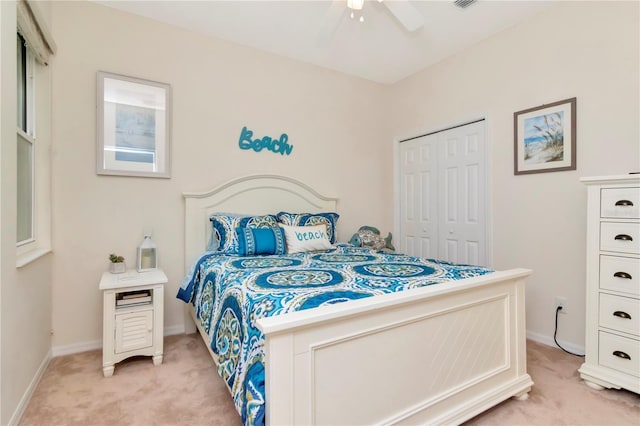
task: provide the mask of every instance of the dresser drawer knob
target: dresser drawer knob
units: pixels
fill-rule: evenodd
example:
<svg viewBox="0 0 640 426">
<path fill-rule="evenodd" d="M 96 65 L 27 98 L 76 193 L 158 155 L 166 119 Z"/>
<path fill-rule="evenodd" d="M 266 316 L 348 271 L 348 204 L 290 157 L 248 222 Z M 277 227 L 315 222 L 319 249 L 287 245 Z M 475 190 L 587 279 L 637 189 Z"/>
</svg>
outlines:
<svg viewBox="0 0 640 426">
<path fill-rule="evenodd" d="M 625 272 L 617 272 L 613 274 L 614 277 L 628 279 L 632 279 L 632 276 L 629 274 Z"/>
<path fill-rule="evenodd" d="M 634 205 L 632 201 L 628 200 L 618 200 L 615 204 L 615 206 L 632 206 Z"/>
<path fill-rule="evenodd" d="M 615 311 L 612 315 L 623 319 L 631 319 L 631 315 L 623 311 Z"/>
<path fill-rule="evenodd" d="M 633 241 L 633 238 L 630 236 L 626 234 L 619 234 L 614 237 L 615 240 L 629 241 Z"/>
<path fill-rule="evenodd" d="M 631 360 L 631 357 L 626 353 L 625 352 L 616 350 L 611 354 L 613 355 L 620 358 L 628 360 Z"/>
</svg>

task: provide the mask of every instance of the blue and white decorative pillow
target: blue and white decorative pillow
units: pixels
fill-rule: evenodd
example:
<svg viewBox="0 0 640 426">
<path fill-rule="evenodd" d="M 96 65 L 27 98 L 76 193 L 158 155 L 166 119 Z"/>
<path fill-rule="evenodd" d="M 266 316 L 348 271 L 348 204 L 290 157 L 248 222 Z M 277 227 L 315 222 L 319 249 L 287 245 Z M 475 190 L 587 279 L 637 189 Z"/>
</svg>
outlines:
<svg viewBox="0 0 640 426">
<path fill-rule="evenodd" d="M 278 228 L 277 218 L 273 215 L 249 216 L 234 215 L 232 214 L 216 214 L 209 217 L 212 224 L 213 232 L 207 248 L 210 251 L 215 251 L 227 254 L 238 254 L 238 240 L 236 230 L 238 228 Z"/>
<path fill-rule="evenodd" d="M 281 255 L 286 253 L 285 235 L 283 229 L 279 227 L 277 228 L 237 228 L 236 230 L 238 241 L 238 255 L 243 256 L 268 255 Z"/>
<path fill-rule="evenodd" d="M 282 224 L 290 226 L 308 226 L 322 224 L 326 224 L 329 240 L 332 245 L 336 242 L 336 225 L 340 215 L 334 212 L 312 213 L 297 213 L 279 212 L 276 216 L 278 221 Z"/>
<path fill-rule="evenodd" d="M 280 226 L 284 231 L 287 248 L 287 253 L 295 253 L 334 249 L 335 248 L 331 243 L 328 236 L 326 224 L 323 223 L 311 226 L 291 226 L 280 224 Z"/>
</svg>

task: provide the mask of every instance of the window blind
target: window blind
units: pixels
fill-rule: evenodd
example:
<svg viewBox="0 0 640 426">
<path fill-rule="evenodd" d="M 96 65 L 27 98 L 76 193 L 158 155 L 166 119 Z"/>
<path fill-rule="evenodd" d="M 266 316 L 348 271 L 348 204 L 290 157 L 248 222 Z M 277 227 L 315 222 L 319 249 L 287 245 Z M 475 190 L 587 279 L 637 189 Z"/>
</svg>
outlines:
<svg viewBox="0 0 640 426">
<path fill-rule="evenodd" d="M 56 49 L 55 43 L 47 26 L 45 21 L 37 8 L 31 1 L 25 0 L 18 0 L 16 4 L 17 10 L 17 29 L 35 55 L 38 62 L 47 65 L 49 60 L 50 55 L 54 54 Z"/>
</svg>

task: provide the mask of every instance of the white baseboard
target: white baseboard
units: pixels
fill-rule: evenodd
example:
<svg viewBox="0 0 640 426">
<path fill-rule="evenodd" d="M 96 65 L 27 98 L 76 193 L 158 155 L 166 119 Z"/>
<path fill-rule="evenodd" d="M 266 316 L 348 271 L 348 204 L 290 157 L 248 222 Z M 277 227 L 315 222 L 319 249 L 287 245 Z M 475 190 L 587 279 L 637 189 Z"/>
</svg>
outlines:
<svg viewBox="0 0 640 426">
<path fill-rule="evenodd" d="M 18 425 L 27 407 L 36 388 L 43 376 L 52 358 L 52 350 L 50 349 L 46 354 L 35 374 L 29 385 L 25 391 L 8 423 L 9 426 Z"/>
<path fill-rule="evenodd" d="M 553 336 L 548 336 L 537 333 L 531 331 L 527 331 L 526 335 L 528 339 L 553 347 L 559 348 L 554 341 Z M 584 346 L 575 345 L 575 344 L 561 340 L 558 340 L 558 343 L 565 349 L 576 354 L 582 355 L 586 352 Z"/>
<path fill-rule="evenodd" d="M 174 326 L 165 327 L 164 330 L 164 336 L 168 336 L 180 334 L 184 334 L 185 330 L 184 325 L 176 325 Z"/>
<path fill-rule="evenodd" d="M 62 346 L 57 346 L 53 347 L 51 357 L 55 357 L 93 350 L 102 349 L 102 340 L 98 341 L 91 341 Z M 553 339 L 553 336 L 548 336 L 531 331 L 527 331 L 526 335 L 528 339 L 553 347 L 557 347 Z M 577 354 L 584 354 L 585 350 L 583 346 L 579 346 L 572 343 L 561 340 L 557 341 L 566 349 Z M 185 333 L 184 325 L 176 325 L 172 326 L 164 327 L 164 336 L 176 335 Z"/>
<path fill-rule="evenodd" d="M 95 340 L 97 341 L 92 341 L 76 343 L 68 345 L 58 346 L 52 347 L 52 356 L 56 357 L 78 353 L 83 352 L 100 349 L 102 348 L 102 340 Z"/>
<path fill-rule="evenodd" d="M 73 354 L 88 351 L 102 349 L 102 340 L 97 340 L 95 341 L 90 341 L 61 346 L 56 346 L 52 347 L 52 357 L 55 357 Z M 168 336 L 182 334 L 185 332 L 184 325 L 176 325 L 165 327 L 163 332 L 164 336 Z"/>
</svg>

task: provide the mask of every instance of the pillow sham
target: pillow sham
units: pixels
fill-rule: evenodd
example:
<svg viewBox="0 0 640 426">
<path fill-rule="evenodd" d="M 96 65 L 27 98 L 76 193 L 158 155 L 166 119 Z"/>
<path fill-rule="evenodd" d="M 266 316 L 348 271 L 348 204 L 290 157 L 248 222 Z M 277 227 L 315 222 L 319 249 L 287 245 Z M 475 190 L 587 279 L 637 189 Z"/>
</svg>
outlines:
<svg viewBox="0 0 640 426">
<path fill-rule="evenodd" d="M 248 216 L 229 214 L 215 214 L 210 217 L 213 233 L 210 240 L 208 250 L 220 252 L 226 254 L 238 254 L 238 240 L 236 232 L 236 228 L 278 228 L 277 218 L 273 215 Z"/>
<path fill-rule="evenodd" d="M 333 249 L 334 247 L 331 243 L 328 236 L 326 224 L 321 224 L 309 226 L 292 226 L 281 224 L 279 226 L 283 229 L 286 241 L 287 253 L 295 253 Z"/>
<path fill-rule="evenodd" d="M 279 223 L 290 226 L 307 226 L 321 224 L 327 224 L 327 229 L 328 237 L 331 244 L 336 243 L 336 225 L 340 215 L 334 212 L 312 213 L 297 213 L 279 212 L 276 216 Z"/>
<path fill-rule="evenodd" d="M 243 256 L 285 254 L 286 250 L 284 229 L 280 228 L 248 228 L 237 228 L 236 232 L 238 240 L 238 255 Z"/>
</svg>

